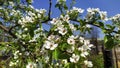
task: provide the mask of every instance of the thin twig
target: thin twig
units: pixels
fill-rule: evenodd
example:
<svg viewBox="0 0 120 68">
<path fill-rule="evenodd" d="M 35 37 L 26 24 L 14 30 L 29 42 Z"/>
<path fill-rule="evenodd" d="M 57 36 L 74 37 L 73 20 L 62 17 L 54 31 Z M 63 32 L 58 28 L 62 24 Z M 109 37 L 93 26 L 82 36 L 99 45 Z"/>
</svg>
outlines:
<svg viewBox="0 0 120 68">
<path fill-rule="evenodd" d="M 53 1 L 49 0 L 49 7 L 48 18 L 49 20 L 51 17 L 51 12 L 52 2 Z"/>
</svg>

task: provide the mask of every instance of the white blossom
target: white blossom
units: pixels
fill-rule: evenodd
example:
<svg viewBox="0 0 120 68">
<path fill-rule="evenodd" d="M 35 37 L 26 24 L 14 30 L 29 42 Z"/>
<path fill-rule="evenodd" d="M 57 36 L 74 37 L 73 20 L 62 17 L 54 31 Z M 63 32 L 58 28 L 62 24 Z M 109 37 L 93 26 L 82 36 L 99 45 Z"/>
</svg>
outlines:
<svg viewBox="0 0 120 68">
<path fill-rule="evenodd" d="M 90 40 L 84 40 L 84 45 L 86 45 L 90 44 Z"/>
<path fill-rule="evenodd" d="M 84 44 L 83 46 L 82 44 L 82 46 L 78 48 L 78 50 L 83 52 L 89 50 L 91 50 L 91 48 L 93 45 L 94 44 L 90 44 L 87 40 Z"/>
<path fill-rule="evenodd" d="M 60 30 L 59 28 L 59 32 L 61 35 L 65 35 L 67 32 L 67 28 L 61 28 Z"/>
<path fill-rule="evenodd" d="M 75 44 L 75 40 L 72 38 L 68 38 L 67 41 L 68 44 L 74 45 Z"/>
<path fill-rule="evenodd" d="M 4 8 L 0 6 L 0 10 Z"/>
<path fill-rule="evenodd" d="M 43 14 L 46 13 L 47 10 L 43 9 L 40 9 L 39 13 Z"/>
<path fill-rule="evenodd" d="M 106 11 L 102 11 L 98 13 L 100 13 L 101 20 L 108 20 L 107 17 L 107 12 Z"/>
<path fill-rule="evenodd" d="M 50 23 L 54 25 L 57 24 L 57 19 L 55 18 L 54 17 Z"/>
<path fill-rule="evenodd" d="M 73 47 L 72 45 L 70 49 L 69 47 L 66 51 L 69 53 L 73 53 L 75 49 L 74 45 Z"/>
<path fill-rule="evenodd" d="M 34 6 L 30 5 L 28 7 L 32 8 L 33 10 L 34 8 Z"/>
<path fill-rule="evenodd" d="M 87 50 L 91 50 L 91 49 L 88 45 L 84 45 L 82 46 L 85 51 Z"/>
<path fill-rule="evenodd" d="M 69 26 L 72 31 L 75 31 L 76 29 L 74 25 L 70 23 L 69 22 Z"/>
<path fill-rule="evenodd" d="M 35 16 L 35 13 L 31 12 L 33 11 L 29 11 L 26 13 L 30 16 Z"/>
<path fill-rule="evenodd" d="M 84 40 L 84 38 L 80 36 L 79 39 L 81 43 L 84 43 L 85 38 Z"/>
<path fill-rule="evenodd" d="M 17 59 L 19 56 L 18 57 L 19 51 L 17 51 L 19 50 L 15 51 L 14 55 L 14 59 Z"/>
<path fill-rule="evenodd" d="M 49 35 L 47 39 L 50 40 L 54 40 L 55 39 L 55 35 L 50 35 L 50 37 Z"/>
<path fill-rule="evenodd" d="M 45 56 L 45 62 L 47 63 L 49 60 L 50 59 L 49 56 Z"/>
<path fill-rule="evenodd" d="M 91 61 L 86 60 L 85 59 L 84 64 L 88 66 L 86 67 L 93 67 L 93 65 Z"/>
<path fill-rule="evenodd" d="M 65 15 L 65 16 L 61 15 L 60 18 L 64 19 L 62 20 L 65 21 L 68 23 L 70 18 L 69 15 Z"/>
<path fill-rule="evenodd" d="M 74 7 L 73 8 L 72 10 L 74 10 L 80 13 L 83 13 L 85 11 L 83 9 Z"/>
<path fill-rule="evenodd" d="M 16 5 L 11 1 L 9 1 L 9 4 L 12 6 Z"/>
<path fill-rule="evenodd" d="M 67 39 L 67 43 L 73 45 L 75 44 L 75 40 L 77 37 L 76 35 L 76 37 L 72 35 Z"/>
<path fill-rule="evenodd" d="M 58 45 L 59 44 L 54 44 L 54 42 L 46 41 L 45 40 L 45 44 L 43 46 L 47 49 L 54 50 Z"/>
<path fill-rule="evenodd" d="M 36 11 L 37 12 L 41 14 L 47 13 L 45 12 L 48 10 L 44 9 L 35 9 Z"/>
<path fill-rule="evenodd" d="M 27 31 L 28 29 L 29 28 L 24 28 L 24 31 Z"/>
<path fill-rule="evenodd" d="M 101 10 L 98 8 L 88 8 L 87 11 L 88 12 L 92 13 L 95 12 L 99 12 Z"/>
<path fill-rule="evenodd" d="M 28 62 L 28 65 L 27 63 L 26 68 L 37 68 L 37 64 L 36 64 L 32 62 Z"/>
<path fill-rule="evenodd" d="M 86 25 L 87 28 L 91 28 L 91 25 L 87 24 Z"/>
<path fill-rule="evenodd" d="M 109 19 L 117 23 L 120 22 L 120 14 L 118 14 L 114 16 Z"/>
<path fill-rule="evenodd" d="M 63 59 L 62 62 L 65 64 L 68 62 L 67 59 Z"/>
<path fill-rule="evenodd" d="M 98 8 L 88 8 L 87 11 L 88 12 L 86 18 L 86 22 L 88 22 L 95 18 L 99 18 L 98 19 L 100 18 L 100 20 L 107 21 L 108 20 L 107 16 L 107 12 L 105 11 L 100 11 L 100 9 Z"/>
<path fill-rule="evenodd" d="M 85 51 L 80 54 L 82 57 L 85 57 L 90 54 L 86 51 Z"/>
<path fill-rule="evenodd" d="M 16 63 L 11 61 L 10 60 L 9 66 L 13 66 L 17 64 Z"/>
<path fill-rule="evenodd" d="M 78 47 L 78 51 L 84 51 L 83 47 L 81 46 L 82 47 Z"/>
<path fill-rule="evenodd" d="M 26 56 L 29 56 L 30 54 L 27 50 L 25 53 Z"/>
<path fill-rule="evenodd" d="M 70 62 L 77 63 L 79 61 L 80 57 L 79 55 L 72 54 L 72 57 L 70 57 Z"/>
</svg>

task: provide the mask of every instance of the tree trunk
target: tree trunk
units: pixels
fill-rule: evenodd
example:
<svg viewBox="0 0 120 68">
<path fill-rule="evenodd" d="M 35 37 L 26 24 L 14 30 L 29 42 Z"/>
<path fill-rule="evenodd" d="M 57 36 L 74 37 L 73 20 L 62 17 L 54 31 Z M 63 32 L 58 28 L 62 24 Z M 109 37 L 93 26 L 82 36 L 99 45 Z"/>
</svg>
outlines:
<svg viewBox="0 0 120 68">
<path fill-rule="evenodd" d="M 104 64 L 104 68 L 114 68 L 113 59 L 112 54 L 112 50 L 110 50 L 104 49 L 104 45 L 102 48 L 103 52 Z"/>
</svg>

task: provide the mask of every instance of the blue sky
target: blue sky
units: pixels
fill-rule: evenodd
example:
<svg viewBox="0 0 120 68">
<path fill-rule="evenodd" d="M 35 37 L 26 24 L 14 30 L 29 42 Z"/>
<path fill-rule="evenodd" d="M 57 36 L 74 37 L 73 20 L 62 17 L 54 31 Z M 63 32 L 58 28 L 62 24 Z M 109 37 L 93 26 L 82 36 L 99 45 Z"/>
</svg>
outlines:
<svg viewBox="0 0 120 68">
<path fill-rule="evenodd" d="M 120 0 L 76 0 L 76 4 L 73 6 L 78 7 L 84 9 L 85 9 L 86 12 L 86 9 L 90 7 L 93 8 L 100 8 L 100 10 L 105 11 L 107 11 L 108 15 L 108 16 L 112 16 L 116 14 L 120 13 Z M 41 9 L 39 8 L 43 8 L 47 10 L 48 10 L 49 4 L 49 0 L 34 0 L 33 6 L 36 8 Z M 57 9 L 53 6 L 55 5 L 57 0 L 52 0 L 52 17 L 58 17 L 60 13 L 58 10 L 59 9 Z M 69 3 L 73 0 L 67 0 L 67 5 L 69 5 Z M 100 35 L 101 38 L 104 36 L 101 32 Z M 43 26 L 49 29 L 49 27 L 45 25 Z"/>
</svg>

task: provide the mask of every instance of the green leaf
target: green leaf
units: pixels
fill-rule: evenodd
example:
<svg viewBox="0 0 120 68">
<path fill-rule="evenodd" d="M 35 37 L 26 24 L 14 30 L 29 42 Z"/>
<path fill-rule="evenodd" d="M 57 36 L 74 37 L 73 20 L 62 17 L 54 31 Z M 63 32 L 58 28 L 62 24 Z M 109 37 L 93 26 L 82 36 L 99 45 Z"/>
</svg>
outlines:
<svg viewBox="0 0 120 68">
<path fill-rule="evenodd" d="M 70 45 L 65 42 L 66 43 L 61 43 L 60 46 L 59 46 L 62 51 L 64 51 L 72 46 Z"/>
<path fill-rule="evenodd" d="M 32 0 L 26 0 L 27 3 L 31 4 L 32 2 Z"/>
<path fill-rule="evenodd" d="M 120 30 L 119 29 L 117 33 L 120 34 Z"/>
<path fill-rule="evenodd" d="M 53 53 L 51 54 L 53 54 L 53 58 L 57 60 L 59 55 L 59 50 L 57 49 L 55 49 Z"/>
<path fill-rule="evenodd" d="M 108 24 L 106 25 L 108 28 L 112 28 L 112 26 Z"/>
<path fill-rule="evenodd" d="M 20 3 L 20 0 L 17 0 L 17 3 Z"/>
<path fill-rule="evenodd" d="M 114 40 L 112 36 L 110 35 L 106 35 L 104 38 L 104 44 L 107 49 L 112 49 L 114 46 Z"/>
<path fill-rule="evenodd" d="M 100 29 L 101 27 L 103 30 L 104 26 L 104 23 L 103 22 L 99 22 Z"/>
<path fill-rule="evenodd" d="M 109 28 L 107 29 L 110 29 L 112 32 L 115 28 L 115 26 L 109 24 L 105 25 Z"/>
<path fill-rule="evenodd" d="M 55 7 L 57 8 L 61 5 L 58 4 L 56 4 Z"/>
<path fill-rule="evenodd" d="M 60 53 L 58 57 L 60 59 L 66 59 L 70 58 L 70 55 L 66 53 Z"/>
<path fill-rule="evenodd" d="M 70 63 L 69 66 L 69 68 L 75 68 L 75 64 L 74 63 Z"/>
<path fill-rule="evenodd" d="M 66 10 L 68 10 L 68 8 L 66 4 L 64 6 L 65 11 Z"/>
</svg>

